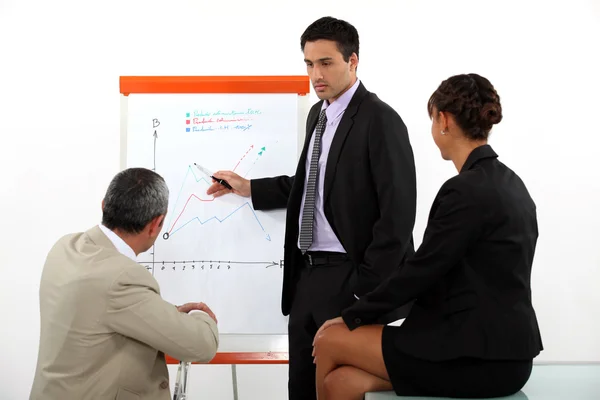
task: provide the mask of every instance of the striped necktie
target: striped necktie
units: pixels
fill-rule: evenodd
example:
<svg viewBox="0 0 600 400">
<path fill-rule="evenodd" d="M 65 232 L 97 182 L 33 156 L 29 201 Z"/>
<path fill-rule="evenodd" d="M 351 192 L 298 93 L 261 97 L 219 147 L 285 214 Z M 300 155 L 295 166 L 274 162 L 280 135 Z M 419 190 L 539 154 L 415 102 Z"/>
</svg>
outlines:
<svg viewBox="0 0 600 400">
<path fill-rule="evenodd" d="M 325 109 L 323 109 L 320 114 L 318 122 L 316 126 L 316 131 L 309 170 L 309 174 L 305 192 L 305 200 L 302 217 L 299 240 L 300 248 L 303 254 L 307 251 L 313 241 L 313 228 L 315 208 L 316 191 L 318 171 L 318 166 L 321 150 L 321 139 L 324 132 L 327 120 Z"/>
</svg>

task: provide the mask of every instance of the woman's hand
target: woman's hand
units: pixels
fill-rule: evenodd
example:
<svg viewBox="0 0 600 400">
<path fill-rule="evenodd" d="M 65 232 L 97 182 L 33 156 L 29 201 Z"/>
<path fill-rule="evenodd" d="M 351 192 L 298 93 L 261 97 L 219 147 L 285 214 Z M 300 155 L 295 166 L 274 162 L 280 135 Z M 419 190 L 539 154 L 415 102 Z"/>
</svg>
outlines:
<svg viewBox="0 0 600 400">
<path fill-rule="evenodd" d="M 315 335 L 315 337 L 313 341 L 313 345 L 314 347 L 314 343 L 319 336 L 323 333 L 323 331 L 332 326 L 338 324 L 344 324 L 344 322 L 341 316 L 333 319 L 331 319 L 325 322 L 319 329 Z"/>
<path fill-rule="evenodd" d="M 342 318 L 343 317 L 336 317 L 336 318 L 326 321 L 319 329 L 315 335 L 313 342 L 313 352 L 312 350 L 313 361 L 316 365 L 317 359 L 315 355 L 315 344 L 317 341 L 323 334 L 325 330 L 335 325 L 345 324 Z"/>
</svg>

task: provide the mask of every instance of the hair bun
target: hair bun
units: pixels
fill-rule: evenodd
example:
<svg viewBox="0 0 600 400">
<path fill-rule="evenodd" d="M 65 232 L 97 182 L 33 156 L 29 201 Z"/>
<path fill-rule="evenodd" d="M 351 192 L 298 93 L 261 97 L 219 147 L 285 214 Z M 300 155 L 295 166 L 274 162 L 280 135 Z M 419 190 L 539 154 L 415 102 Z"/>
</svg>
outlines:
<svg viewBox="0 0 600 400">
<path fill-rule="evenodd" d="M 502 111 L 500 105 L 496 103 L 487 103 L 482 107 L 480 115 L 481 121 L 483 126 L 490 128 L 492 125 L 497 124 L 502 120 Z"/>
<path fill-rule="evenodd" d="M 443 81 L 430 98 L 428 104 L 428 113 L 431 118 L 434 112 L 447 112 L 453 115 L 457 124 L 461 129 L 466 137 L 472 140 L 486 140 L 493 125 L 498 124 L 502 119 L 502 109 L 499 96 L 489 80 L 477 74 L 472 73 L 453 76 Z"/>
</svg>

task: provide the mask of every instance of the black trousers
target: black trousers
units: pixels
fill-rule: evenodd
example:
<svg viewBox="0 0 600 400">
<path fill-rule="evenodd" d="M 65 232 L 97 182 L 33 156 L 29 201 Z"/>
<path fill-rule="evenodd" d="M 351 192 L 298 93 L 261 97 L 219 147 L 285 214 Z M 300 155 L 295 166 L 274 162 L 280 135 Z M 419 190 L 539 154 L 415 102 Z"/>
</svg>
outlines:
<svg viewBox="0 0 600 400">
<path fill-rule="evenodd" d="M 318 329 L 326 320 L 340 316 L 343 309 L 351 305 L 356 299 L 351 291 L 349 282 L 354 269 L 351 261 L 341 261 L 335 263 L 313 267 L 307 264 L 301 272 L 289 317 L 288 329 L 289 351 L 289 377 L 288 386 L 289 400 L 316 400 L 315 369 L 313 362 L 312 351 L 314 337 Z"/>
</svg>

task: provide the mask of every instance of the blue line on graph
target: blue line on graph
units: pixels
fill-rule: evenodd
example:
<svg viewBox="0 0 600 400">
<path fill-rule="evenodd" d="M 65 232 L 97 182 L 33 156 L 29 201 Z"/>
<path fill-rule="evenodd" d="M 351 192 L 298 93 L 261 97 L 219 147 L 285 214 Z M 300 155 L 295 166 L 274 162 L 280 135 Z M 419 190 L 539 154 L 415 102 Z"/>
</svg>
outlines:
<svg viewBox="0 0 600 400">
<path fill-rule="evenodd" d="M 220 224 L 226 220 L 238 211 L 247 206 L 251 211 L 260 227 L 265 232 L 264 228 L 260 222 L 255 212 L 247 201 L 243 204 L 234 210 L 229 214 L 222 219 L 221 219 L 216 216 L 211 217 L 205 221 L 201 221 L 197 216 L 184 224 L 171 233 L 170 236 L 171 237 L 177 232 L 184 227 L 190 223 L 196 220 L 202 225 L 207 223 L 212 220 L 217 220 Z M 268 233 L 265 238 L 269 241 L 271 240 Z"/>
<path fill-rule="evenodd" d="M 184 227 L 195 220 L 197 220 L 202 225 L 214 219 L 221 223 L 226 220 L 235 213 L 243 208 L 243 207 L 248 206 L 262 230 L 266 233 L 264 228 L 254 210 L 247 201 L 222 219 L 217 218 L 219 217 L 214 216 L 204 221 L 202 221 L 197 217 L 194 218 L 182 225 L 178 228 L 172 232 L 168 235 L 171 236 Z M 190 164 L 188 168 L 174 205 L 173 211 L 175 211 L 190 171 L 196 183 L 203 181 L 208 185 L 212 184 L 207 179 L 203 178 L 198 178 L 195 174 Z M 172 226 L 172 220 L 176 213 L 172 213 L 168 226 Z M 270 235 L 268 233 L 266 236 L 266 240 L 271 241 Z"/>
<path fill-rule="evenodd" d="M 179 199 L 185 185 L 186 180 L 190 172 L 191 172 L 195 179 L 196 183 L 203 181 L 207 183 L 210 186 L 211 183 L 209 182 L 204 178 L 202 178 L 198 179 L 195 174 L 190 165 L 188 168 L 179 192 L 176 200 L 174 206 L 173 210 L 174 212 L 179 201 Z M 172 226 L 172 221 L 175 214 L 171 212 L 171 217 L 168 226 Z"/>
</svg>

